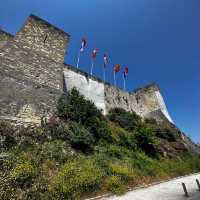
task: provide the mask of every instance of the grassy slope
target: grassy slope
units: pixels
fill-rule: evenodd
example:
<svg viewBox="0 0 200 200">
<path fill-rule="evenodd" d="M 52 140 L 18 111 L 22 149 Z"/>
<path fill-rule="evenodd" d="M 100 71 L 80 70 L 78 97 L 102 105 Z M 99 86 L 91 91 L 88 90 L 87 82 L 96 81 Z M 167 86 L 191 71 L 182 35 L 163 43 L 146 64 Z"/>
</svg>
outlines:
<svg viewBox="0 0 200 200">
<path fill-rule="evenodd" d="M 200 157 L 190 154 L 184 146 L 180 133 L 177 129 L 167 122 L 158 125 L 154 120 L 143 120 L 134 113 L 129 113 L 119 109 L 113 109 L 107 117 L 102 116 L 100 111 L 90 102 L 85 100 L 76 90 L 73 90 L 61 98 L 58 103 L 58 108 L 57 117 L 53 117 L 47 122 L 42 121 L 42 127 L 32 128 L 16 128 L 9 124 L 4 122 L 0 123 L 1 150 L 0 165 L 0 199 L 77 199 L 96 194 L 110 191 L 117 194 L 121 194 L 126 191 L 128 186 L 134 187 L 145 183 L 149 183 L 195 172 L 200 170 Z"/>
</svg>

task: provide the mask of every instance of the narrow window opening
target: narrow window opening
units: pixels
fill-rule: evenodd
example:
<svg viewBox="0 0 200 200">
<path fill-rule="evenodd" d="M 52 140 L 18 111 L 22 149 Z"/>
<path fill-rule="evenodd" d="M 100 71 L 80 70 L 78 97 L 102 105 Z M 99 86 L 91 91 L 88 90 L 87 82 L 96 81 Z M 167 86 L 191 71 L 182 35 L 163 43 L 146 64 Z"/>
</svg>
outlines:
<svg viewBox="0 0 200 200">
<path fill-rule="evenodd" d="M 44 42 L 45 45 L 47 39 L 47 35 L 46 34 L 43 42 Z"/>
</svg>

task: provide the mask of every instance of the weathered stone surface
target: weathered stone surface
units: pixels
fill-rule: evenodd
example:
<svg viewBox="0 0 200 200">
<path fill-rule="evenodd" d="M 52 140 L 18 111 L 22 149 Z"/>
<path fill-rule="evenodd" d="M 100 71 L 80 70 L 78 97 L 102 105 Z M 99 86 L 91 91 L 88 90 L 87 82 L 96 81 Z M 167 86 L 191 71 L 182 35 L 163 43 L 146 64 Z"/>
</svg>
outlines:
<svg viewBox="0 0 200 200">
<path fill-rule="evenodd" d="M 118 88 L 112 87 L 108 85 L 105 85 L 105 97 L 106 107 L 107 111 L 111 109 L 111 108 L 118 107 L 122 108 L 128 111 L 134 111 L 139 115 L 142 117 L 153 118 L 157 120 L 163 120 L 163 118 L 167 118 L 170 122 L 173 122 L 170 116 L 169 115 L 165 104 L 159 89 L 157 85 L 155 84 L 151 84 L 147 86 L 130 93 L 123 91 Z"/>
<path fill-rule="evenodd" d="M 113 86 L 107 85 L 105 85 L 105 100 L 107 113 L 110 109 L 117 107 L 123 108 L 124 110 L 129 111 L 135 111 L 137 114 L 142 115 L 142 111 L 137 103 L 136 97 L 128 92 L 122 90 Z"/>
<path fill-rule="evenodd" d="M 46 22 L 34 16 L 30 16 L 21 31 L 11 40 L 7 40 L 0 50 L 0 118 L 7 119 L 18 122 L 29 123 L 39 123 L 42 116 L 47 117 L 54 113 L 57 100 L 63 91 L 63 66 L 65 51 L 65 46 L 68 41 L 69 36 L 62 31 L 52 26 Z M 48 35 L 45 42 L 42 39 L 44 32 Z"/>
<path fill-rule="evenodd" d="M 2 47 L 4 46 L 8 43 L 7 42 L 12 40 L 13 38 L 13 36 L 12 35 L 1 30 L 0 31 L 0 49 L 4 48 Z"/>
<path fill-rule="evenodd" d="M 74 87 L 76 87 L 82 95 L 83 95 L 88 99 L 95 103 L 96 106 L 101 110 L 102 110 L 105 115 L 106 113 L 106 111 L 104 97 L 104 84 L 101 82 L 96 81 L 98 80 L 94 80 L 76 72 L 71 70 L 67 68 L 64 68 L 64 72 L 65 86 L 67 90 L 71 90 Z"/>
<path fill-rule="evenodd" d="M 44 56 L 39 55 L 38 53 L 26 48 L 23 44 L 16 42 L 10 42 L 4 46 L 2 50 L 0 50 L 0 63 L 1 71 L 5 71 L 8 75 L 17 77 L 21 79 L 28 79 L 34 82 L 39 84 L 44 85 L 60 90 L 62 90 L 63 84 L 63 76 L 62 65 L 51 60 Z"/>
<path fill-rule="evenodd" d="M 46 57 L 57 62 L 62 63 L 64 62 L 64 59 L 66 48 L 69 42 L 69 35 L 63 31 L 50 24 L 37 16 L 31 15 L 27 20 L 25 24 L 22 28 L 17 34 L 14 40 L 21 43 L 25 48 L 38 53 L 41 57 L 45 56 Z"/>
<path fill-rule="evenodd" d="M 167 109 L 163 98 L 160 91 L 159 87 L 154 83 L 152 84 L 150 84 L 145 87 L 138 89 L 132 92 L 132 94 L 136 97 L 137 103 L 138 103 L 143 116 L 146 117 L 152 117 L 156 119 L 157 120 L 159 116 L 158 114 L 157 118 L 155 117 L 153 116 L 155 115 L 150 116 L 150 113 L 152 113 L 160 110 L 165 117 L 171 122 L 173 123 L 173 122 L 169 114 Z M 159 118 L 162 120 L 163 117 Z"/>
<path fill-rule="evenodd" d="M 29 80 L 23 79 L 25 80 L 14 78 L 16 77 L 7 76 L 7 74 L 0 73 L 0 114 L 1 118 L 5 118 L 5 119 L 9 117 L 22 118 L 23 122 L 25 120 L 30 121 L 31 117 L 33 122 L 38 122 L 42 116 L 49 116 L 54 112 L 56 104 L 57 99 L 61 93 L 58 89 L 57 91 L 49 87 L 46 87 L 35 83 Z"/>
</svg>

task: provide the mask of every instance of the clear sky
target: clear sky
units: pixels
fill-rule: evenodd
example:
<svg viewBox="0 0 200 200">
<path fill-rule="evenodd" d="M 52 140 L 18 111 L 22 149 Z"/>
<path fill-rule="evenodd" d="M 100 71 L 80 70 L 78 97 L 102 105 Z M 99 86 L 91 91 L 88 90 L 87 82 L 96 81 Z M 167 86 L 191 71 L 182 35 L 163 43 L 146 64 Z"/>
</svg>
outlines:
<svg viewBox="0 0 200 200">
<path fill-rule="evenodd" d="M 29 14 L 32 13 L 46 20 L 67 32 L 71 35 L 71 40 L 65 62 L 75 66 L 78 49 L 80 46 L 80 40 L 84 35 L 88 40 L 88 47 L 80 61 L 80 68 L 85 71 L 89 71 L 90 65 L 90 53 L 92 49 L 96 47 L 100 49 L 100 53 L 97 58 L 94 71 L 95 75 L 102 77 L 102 58 L 104 51 L 110 55 L 110 65 L 107 69 L 107 80 L 113 84 L 112 69 L 113 65 L 118 63 L 124 66 L 129 66 L 129 76 L 127 82 L 127 89 L 130 91 L 135 88 L 145 85 L 153 81 L 159 84 L 162 93 L 165 99 L 169 111 L 175 123 L 195 141 L 200 143 L 200 22 L 200 0 L 104 0 L 19 0 L 0 0 L 0 28 L 10 33 L 15 34 L 20 28 Z M 122 87 L 122 74 L 118 73 L 118 86 Z"/>
</svg>

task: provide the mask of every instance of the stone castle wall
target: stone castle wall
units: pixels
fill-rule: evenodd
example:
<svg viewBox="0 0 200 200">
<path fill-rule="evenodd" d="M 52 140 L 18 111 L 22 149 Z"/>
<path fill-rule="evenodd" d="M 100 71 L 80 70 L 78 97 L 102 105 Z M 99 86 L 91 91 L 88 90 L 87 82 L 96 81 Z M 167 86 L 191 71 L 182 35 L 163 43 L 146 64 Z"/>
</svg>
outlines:
<svg viewBox="0 0 200 200">
<path fill-rule="evenodd" d="M 12 40 L 7 41 L 5 45 L 0 50 L 0 114 L 1 118 L 14 120 L 17 121 L 38 123 L 41 117 L 50 115 L 54 112 L 57 100 L 63 91 L 63 65 L 65 53 L 65 46 L 69 39 L 69 35 L 58 29 L 54 28 L 46 22 L 34 16 L 30 16 L 25 24 L 22 28 Z M 44 31 L 48 36 L 45 42 L 43 41 L 44 35 Z"/>
<path fill-rule="evenodd" d="M 69 41 L 69 35 L 51 25 L 38 17 L 31 15 L 16 36 L 14 37 L 2 31 L 0 33 L 0 118 L 11 120 L 21 123 L 39 123 L 42 116 L 48 117 L 54 113 L 57 100 L 64 90 L 69 90 L 75 87 L 88 99 L 94 102 L 97 107 L 106 115 L 111 108 L 119 107 L 129 111 L 134 111 L 139 115 L 143 117 L 152 117 L 159 120 L 165 117 L 172 122 L 159 89 L 155 84 L 152 84 L 140 89 L 134 91 L 130 93 L 110 85 L 73 67 L 64 64 L 65 49 Z"/>
<path fill-rule="evenodd" d="M 76 69 L 66 65 L 64 68 L 64 76 L 66 89 L 69 90 L 75 87 L 88 99 L 94 102 L 97 107 L 102 110 L 104 114 L 108 113 L 110 109 L 118 107 L 126 110 L 127 111 L 133 111 L 142 117 L 154 118 L 157 120 L 162 120 L 164 116 L 171 122 L 173 122 L 171 118 L 168 113 L 167 109 L 162 96 L 160 90 L 156 84 L 151 84 L 145 87 L 136 90 L 130 93 L 110 85 L 94 77 L 80 71 Z"/>
<path fill-rule="evenodd" d="M 2 30 L 0 30 L 0 49 L 4 48 L 2 47 L 4 46 L 8 43 L 7 42 L 12 40 L 13 38 L 13 36 L 11 34 L 7 33 Z"/>
</svg>

